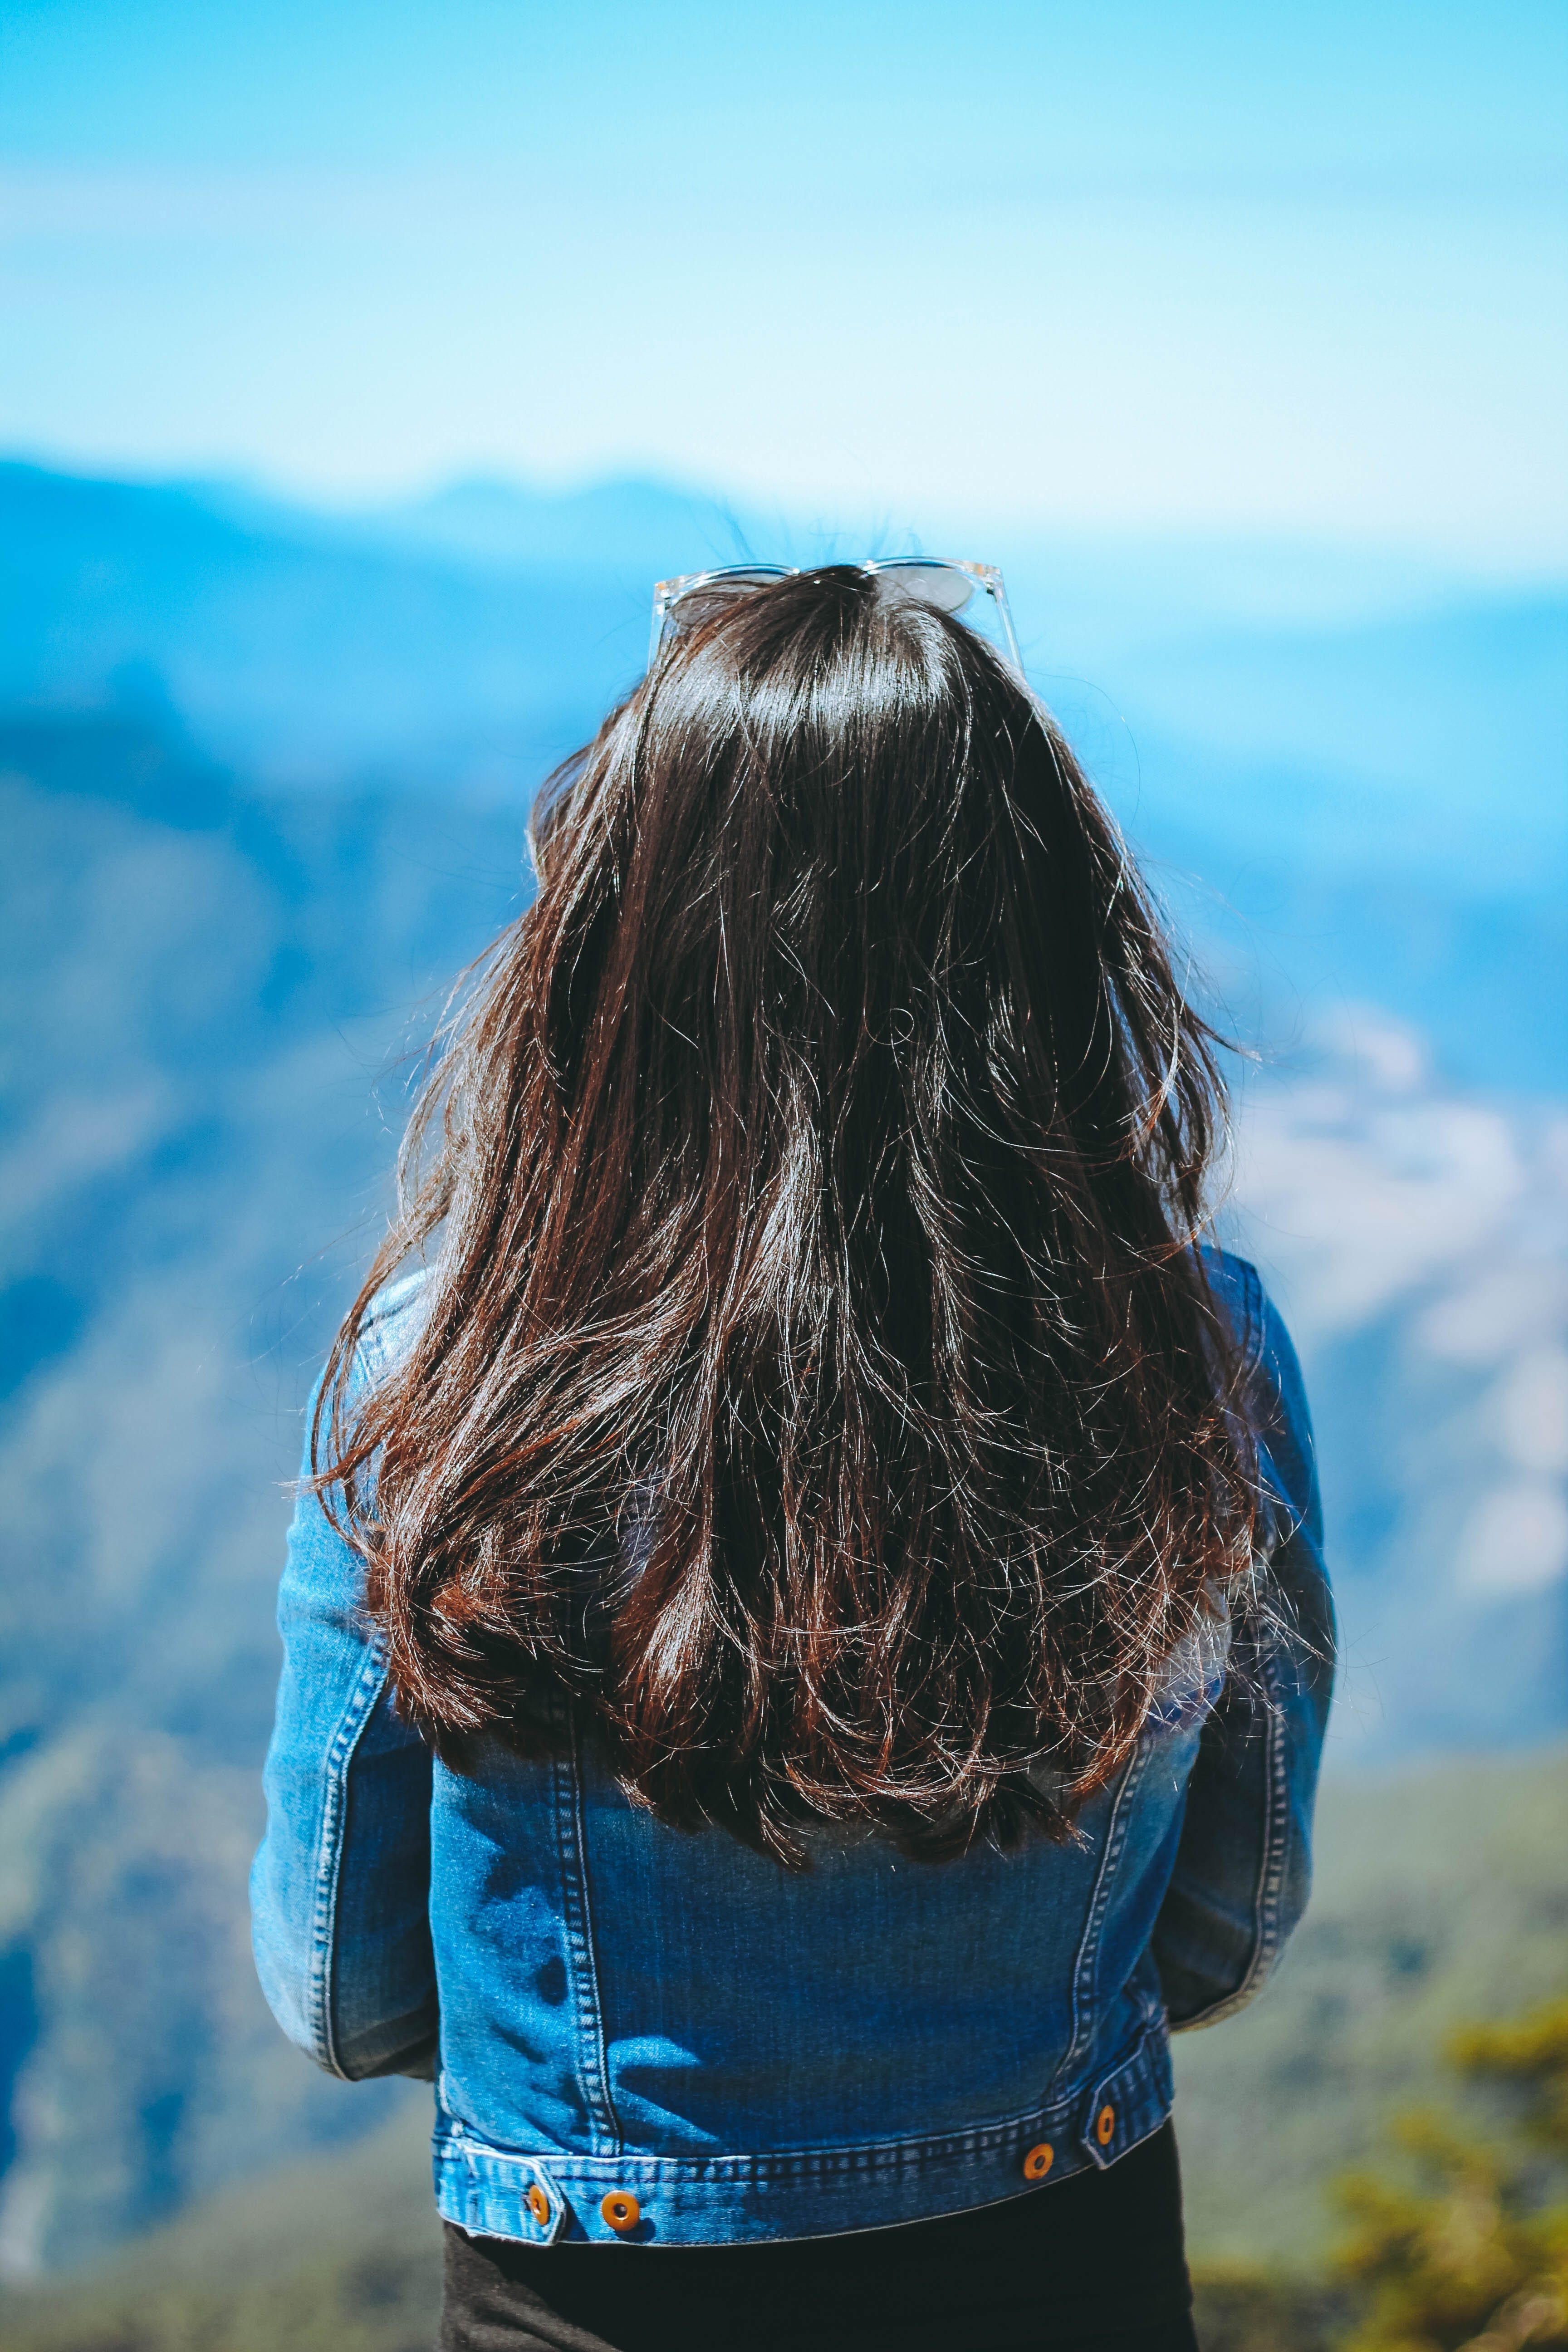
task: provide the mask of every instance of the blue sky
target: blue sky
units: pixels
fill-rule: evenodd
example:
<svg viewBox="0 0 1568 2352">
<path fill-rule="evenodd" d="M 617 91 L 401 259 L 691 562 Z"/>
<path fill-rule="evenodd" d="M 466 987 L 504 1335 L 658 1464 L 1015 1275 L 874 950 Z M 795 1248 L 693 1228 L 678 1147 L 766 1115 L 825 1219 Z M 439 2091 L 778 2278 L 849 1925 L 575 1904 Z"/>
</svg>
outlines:
<svg viewBox="0 0 1568 2352">
<path fill-rule="evenodd" d="M 477 470 L 563 483 L 637 468 L 895 527 L 908 512 L 1087 530 L 1301 536 L 1415 551 L 1496 575 L 1559 570 L 1568 551 L 1568 7 L 1553 5 L 531 5 L 492 0 L 8 0 L 0 43 L 0 444 L 100 470 L 237 472 L 321 497 L 372 498 Z"/>
</svg>

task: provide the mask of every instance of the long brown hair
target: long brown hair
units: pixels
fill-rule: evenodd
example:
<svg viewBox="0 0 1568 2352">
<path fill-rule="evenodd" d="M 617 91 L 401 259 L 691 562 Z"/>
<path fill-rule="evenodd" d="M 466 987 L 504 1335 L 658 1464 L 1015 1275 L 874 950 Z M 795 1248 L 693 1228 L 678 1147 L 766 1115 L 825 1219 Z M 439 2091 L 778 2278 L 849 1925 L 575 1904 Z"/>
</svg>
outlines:
<svg viewBox="0 0 1568 2352">
<path fill-rule="evenodd" d="M 1253 1515 L 1246 1437 L 1231 1405 L 1237 1350 L 1194 1247 L 1224 1097 L 1209 1031 L 1177 985 L 1159 922 L 1115 827 L 1050 719 L 987 646 L 958 622 L 840 565 L 736 595 L 700 613 L 544 794 L 534 823 L 538 896 L 492 950 L 414 1117 L 395 1220 L 335 1348 L 317 1418 L 316 1480 L 360 1549 L 402 1707 L 460 1769 L 486 1730 L 536 1753 L 590 1721 L 622 1786 L 672 1824 L 716 1823 L 789 1861 L 809 1822 L 871 1823 L 924 1853 L 1039 1822 L 1059 1833 L 1134 1746 L 1164 1666 L 1247 1559 Z M 431 1260 L 408 1346 L 369 1390 L 350 1373 L 374 1295 L 411 1254 Z"/>
</svg>

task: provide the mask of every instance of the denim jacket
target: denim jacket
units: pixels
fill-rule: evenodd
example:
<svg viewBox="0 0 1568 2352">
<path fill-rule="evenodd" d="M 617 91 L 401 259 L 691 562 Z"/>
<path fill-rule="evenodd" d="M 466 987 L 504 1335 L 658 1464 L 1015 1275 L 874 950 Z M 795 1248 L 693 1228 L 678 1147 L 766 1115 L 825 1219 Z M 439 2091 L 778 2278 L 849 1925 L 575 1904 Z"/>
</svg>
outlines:
<svg viewBox="0 0 1568 2352">
<path fill-rule="evenodd" d="M 1333 1633 L 1307 1408 L 1292 1345 L 1248 1264 L 1215 1255 L 1214 1276 L 1248 1343 L 1250 1402 L 1266 1489 L 1258 1580 L 1268 1605 L 1237 1633 L 1178 1655 L 1131 1759 L 1083 1813 L 1074 1840 L 915 1863 L 872 1835 L 824 1840 L 809 1871 L 786 1872 L 722 1832 L 682 1834 L 629 1803 L 563 1717 L 557 1758 L 526 1762 L 494 1742 L 463 1776 L 447 1769 L 396 1712 L 376 1632 L 363 1614 L 361 1564 L 308 1493 L 296 1512 L 279 1607 L 285 1662 L 266 1780 L 269 1823 L 251 1878 L 257 1967 L 279 2023 L 321 2066 L 349 2080 L 396 2072 L 436 2078 L 434 2168 L 440 2213 L 470 2231 L 528 2241 L 739 2242 L 833 2234 L 957 2211 L 1113 2161 L 1164 2121 L 1173 2097 L 1167 2032 L 1228 2016 L 1265 1980 L 1308 1895 L 1312 1800 L 1331 1683 Z M 363 1376 L 375 1379 L 419 1309 L 417 1276 L 387 1291 L 363 1343 Z"/>
</svg>

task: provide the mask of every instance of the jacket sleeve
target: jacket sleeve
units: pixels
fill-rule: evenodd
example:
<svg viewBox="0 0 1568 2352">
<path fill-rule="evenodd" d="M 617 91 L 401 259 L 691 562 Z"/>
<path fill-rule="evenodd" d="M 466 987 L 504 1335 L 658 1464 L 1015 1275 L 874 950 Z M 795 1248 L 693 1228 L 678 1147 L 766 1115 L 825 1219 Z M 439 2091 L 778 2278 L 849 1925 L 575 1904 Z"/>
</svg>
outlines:
<svg viewBox="0 0 1568 2352">
<path fill-rule="evenodd" d="M 302 1489 L 290 1532 L 278 1611 L 284 1656 L 274 1730 L 265 1769 L 267 1830 L 251 1874 L 253 1946 L 262 1989 L 283 2032 L 327 2070 L 349 2080 L 395 2073 L 434 2076 L 438 2021 L 437 1986 L 428 1922 L 430 1753 L 395 1712 L 378 1638 L 363 1614 L 362 1564 L 310 1492 Z"/>
<path fill-rule="evenodd" d="M 1311 1430 L 1300 1366 L 1289 1335 L 1251 1266 L 1232 1259 L 1225 1271 L 1239 1286 L 1248 1346 L 1247 1405 L 1258 1442 L 1263 1516 L 1254 1605 L 1237 1627 L 1226 1686 L 1205 1728 L 1188 1790 L 1174 1870 L 1152 1938 L 1171 2026 L 1174 2031 L 1212 2023 L 1243 2007 L 1260 1989 L 1306 1906 L 1310 1884 L 1313 1802 L 1334 1673 L 1334 1619 L 1323 1554 L 1323 1532 Z"/>
</svg>

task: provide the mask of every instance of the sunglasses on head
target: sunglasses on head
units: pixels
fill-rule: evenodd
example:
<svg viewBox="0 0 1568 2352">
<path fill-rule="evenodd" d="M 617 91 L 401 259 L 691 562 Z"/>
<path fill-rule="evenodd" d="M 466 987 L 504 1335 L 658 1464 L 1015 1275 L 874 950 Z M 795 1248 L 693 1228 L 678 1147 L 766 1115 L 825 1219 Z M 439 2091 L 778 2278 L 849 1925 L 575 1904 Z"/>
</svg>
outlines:
<svg viewBox="0 0 1568 2352">
<path fill-rule="evenodd" d="M 998 618 L 1009 661 L 1021 678 L 1025 673 L 1001 571 L 995 566 L 973 562 L 906 558 L 866 561 L 854 567 L 877 578 L 892 590 L 944 613 L 961 614 L 978 590 L 990 599 Z M 760 564 L 736 564 L 683 575 L 658 583 L 655 585 L 648 660 L 649 667 L 680 625 L 679 607 L 690 598 L 704 607 L 715 598 L 743 594 L 784 578 L 797 576 L 805 567 Z"/>
</svg>

